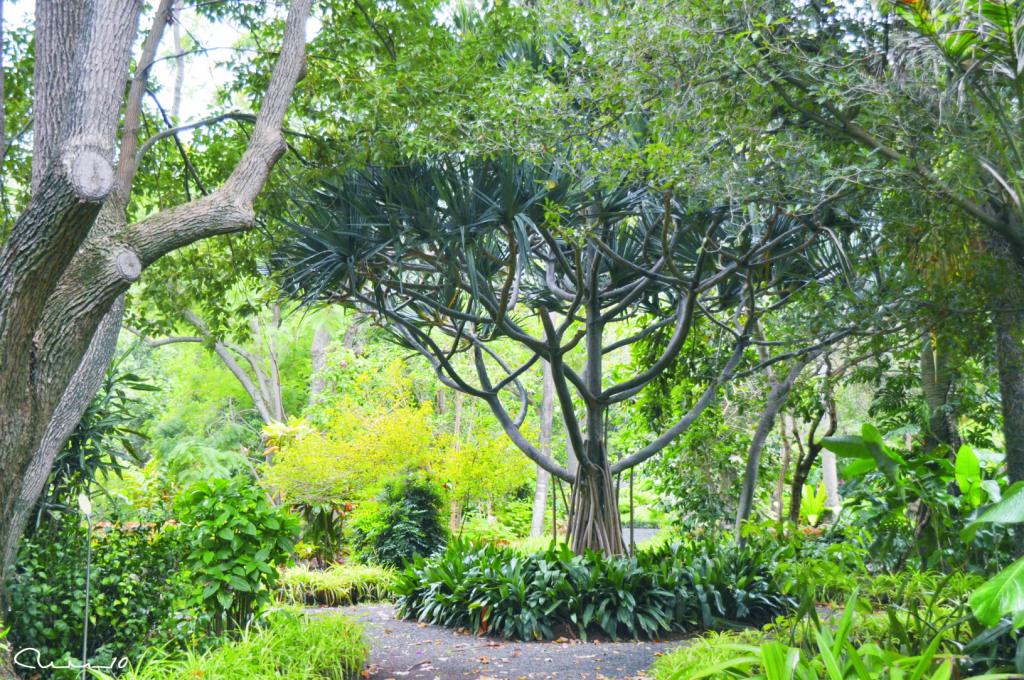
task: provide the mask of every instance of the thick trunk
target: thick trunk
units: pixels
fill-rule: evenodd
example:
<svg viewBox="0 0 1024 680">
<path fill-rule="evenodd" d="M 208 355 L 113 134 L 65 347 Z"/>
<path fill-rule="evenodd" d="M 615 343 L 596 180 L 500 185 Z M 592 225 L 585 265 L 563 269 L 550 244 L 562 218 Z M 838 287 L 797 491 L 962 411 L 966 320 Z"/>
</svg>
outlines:
<svg viewBox="0 0 1024 680">
<path fill-rule="evenodd" d="M 997 351 L 1007 468 L 1011 483 L 1024 480 L 1024 310 L 1015 309 L 997 312 L 996 321 Z"/>
<path fill-rule="evenodd" d="M 124 301 L 121 297 L 101 323 L 79 367 L 63 395 L 25 474 L 12 512 L 0 519 L 0 536 L 2 540 L 0 558 L 5 569 L 13 563 L 20 538 L 43 489 L 56 455 L 65 445 L 100 386 L 115 352 L 124 309 Z"/>
<path fill-rule="evenodd" d="M 128 101 L 120 118 L 141 3 L 137 0 L 107 0 L 93 3 L 39 0 L 37 6 L 33 115 L 33 194 L 0 250 L 0 405 L 0 546 L 7 553 L 19 538 L 18 522 L 23 504 L 35 504 L 26 481 L 44 479 L 50 470 L 37 453 L 53 435 L 50 427 L 67 427 L 66 419 L 53 420 L 106 315 L 144 267 L 171 251 L 209 236 L 249 228 L 253 222 L 253 202 L 285 147 L 280 130 L 295 85 L 305 66 L 305 24 L 312 0 L 294 0 L 286 22 L 285 37 L 246 150 L 225 184 L 211 195 L 110 232 L 97 227 L 101 208 L 123 215 L 122 195 L 131 188 L 119 178 L 134 171 L 129 164 L 120 164 L 116 176 L 111 163 L 119 126 L 123 122 L 122 156 L 138 142 L 129 135 L 137 102 Z M 131 92 L 142 92 L 133 81 Z"/>
<path fill-rule="evenodd" d="M 567 520 L 571 548 L 577 555 L 589 550 L 608 555 L 617 555 L 626 553 L 619 513 L 618 500 L 610 469 L 607 463 L 595 465 L 582 460 L 573 487 L 569 515 Z"/>
<path fill-rule="evenodd" d="M 552 436 L 554 412 L 554 379 L 550 363 L 544 361 L 543 366 L 543 373 L 542 394 L 540 408 L 540 448 L 545 455 L 550 457 L 552 448 Z M 541 537 L 544 532 L 544 522 L 549 484 L 550 473 L 537 465 L 537 476 L 535 494 L 532 513 L 531 530 L 531 537 Z"/>
</svg>

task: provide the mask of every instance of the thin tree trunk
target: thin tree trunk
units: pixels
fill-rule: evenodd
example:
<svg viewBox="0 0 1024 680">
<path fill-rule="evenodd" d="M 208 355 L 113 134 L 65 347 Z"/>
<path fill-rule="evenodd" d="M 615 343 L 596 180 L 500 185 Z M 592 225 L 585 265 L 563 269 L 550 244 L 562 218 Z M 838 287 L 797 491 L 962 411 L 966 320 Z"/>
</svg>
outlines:
<svg viewBox="0 0 1024 680">
<path fill-rule="evenodd" d="M 311 344 L 311 377 L 310 384 L 309 405 L 313 406 L 324 390 L 326 383 L 325 371 L 327 364 L 327 355 L 331 340 L 331 335 L 328 320 L 324 320 L 317 327 Z"/>
<path fill-rule="evenodd" d="M 1007 309 L 996 314 L 996 330 L 998 369 L 1000 385 L 1006 458 L 1009 479 L 1011 483 L 1024 480 L 1024 309 Z M 1017 305 L 1023 304 L 1018 300 Z"/>
<path fill-rule="evenodd" d="M 172 118 L 176 124 L 180 122 L 182 93 L 185 73 L 185 66 L 181 36 L 181 14 L 183 10 L 181 0 L 176 0 L 173 7 L 173 23 L 172 27 L 173 47 L 175 54 L 175 76 L 172 105 Z"/>
<path fill-rule="evenodd" d="M 540 409 L 540 448 L 545 455 L 550 457 L 552 449 L 552 436 L 554 412 L 554 381 L 551 366 L 548 362 L 543 361 L 543 372 L 542 393 Z M 549 473 L 538 465 L 535 494 L 532 513 L 531 532 L 531 537 L 539 537 L 543 535 L 547 496 L 549 484 Z"/>
<path fill-rule="evenodd" d="M 757 482 L 762 450 L 769 434 L 774 427 L 776 417 L 784 405 L 793 386 L 799 375 L 813 358 L 811 354 L 796 360 L 785 378 L 774 386 L 769 395 L 762 415 L 748 451 L 746 470 L 737 511 L 734 529 L 738 540 L 742 540 L 741 533 L 742 525 L 750 519 Z"/>
<path fill-rule="evenodd" d="M 927 331 L 922 345 L 920 365 L 920 375 L 922 390 L 929 410 L 928 430 L 925 434 L 925 446 L 930 450 L 941 444 L 947 445 L 953 453 L 960 447 L 960 435 L 955 425 L 957 418 L 951 407 L 952 396 L 955 386 L 955 376 L 949 366 L 949 354 L 936 333 Z"/>
<path fill-rule="evenodd" d="M 775 491 L 773 492 L 772 507 L 780 523 L 783 521 L 783 496 L 785 485 L 785 480 L 788 475 L 792 456 L 792 446 L 787 431 L 787 426 L 791 418 L 788 414 L 783 414 L 783 418 L 779 425 L 779 435 L 783 453 L 779 477 L 776 483 Z"/>
<path fill-rule="evenodd" d="M 454 438 L 454 447 L 457 452 L 461 450 L 463 408 L 464 396 L 463 392 L 455 391 L 453 402 L 454 420 L 453 430 Z M 450 507 L 450 514 L 449 527 L 453 533 L 458 532 L 461 528 L 463 516 L 463 508 L 461 499 L 456 496 L 451 500 Z"/>
<path fill-rule="evenodd" d="M 827 449 L 823 449 L 821 453 L 821 462 L 823 478 L 826 494 L 826 504 L 834 517 L 841 504 L 841 499 L 839 493 L 837 462 L 835 454 Z"/>
</svg>

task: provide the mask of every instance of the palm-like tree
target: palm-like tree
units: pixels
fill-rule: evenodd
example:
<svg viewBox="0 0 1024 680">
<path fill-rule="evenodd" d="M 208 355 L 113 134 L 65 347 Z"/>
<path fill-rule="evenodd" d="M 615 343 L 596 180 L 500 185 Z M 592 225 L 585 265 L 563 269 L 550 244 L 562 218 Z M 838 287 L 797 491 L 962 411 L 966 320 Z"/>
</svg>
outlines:
<svg viewBox="0 0 1024 680">
<path fill-rule="evenodd" d="M 398 340 L 428 358 L 443 384 L 485 401 L 513 442 L 538 465 L 573 485 L 568 522 L 574 551 L 624 552 L 614 476 L 658 453 L 696 419 L 746 359 L 759 318 L 786 305 L 792 292 L 836 273 L 835 249 L 820 247 L 821 226 L 813 215 L 795 216 L 772 210 L 714 208 L 691 213 L 674 194 L 627 181 L 608 186 L 575 174 L 558 161 L 539 166 L 507 157 L 478 160 L 447 157 L 420 164 L 357 171 L 298 199 L 289 221 L 297 235 L 276 254 L 275 263 L 286 292 L 305 301 L 339 301 L 373 311 Z M 636 396 L 680 356 L 696 318 L 703 316 L 717 324 L 728 341 L 715 375 L 685 415 L 644 447 L 615 456 L 607 448 L 606 415 L 609 409 Z M 521 431 L 530 399 L 519 378 L 542 360 L 550 363 L 569 442 L 580 463 L 574 475 L 539 450 Z M 663 354 L 647 368 L 614 384 L 603 375 L 604 356 L 657 333 L 665 337 Z M 528 351 L 529 359 L 515 366 L 494 348 L 497 338 L 510 339 Z M 654 319 L 649 325 L 612 338 L 608 327 L 639 317 Z M 462 370 L 453 357 L 466 352 L 473 368 Z M 573 351 L 583 359 L 580 368 L 569 364 Z"/>
</svg>

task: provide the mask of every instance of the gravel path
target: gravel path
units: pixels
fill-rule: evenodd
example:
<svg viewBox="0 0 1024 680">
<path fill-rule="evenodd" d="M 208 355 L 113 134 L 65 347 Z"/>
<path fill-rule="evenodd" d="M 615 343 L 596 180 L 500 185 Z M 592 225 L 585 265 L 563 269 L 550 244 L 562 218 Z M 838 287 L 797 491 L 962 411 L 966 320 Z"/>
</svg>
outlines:
<svg viewBox="0 0 1024 680">
<path fill-rule="evenodd" d="M 644 672 L 658 655 L 682 644 L 681 640 L 650 642 L 581 642 L 573 639 L 553 642 L 513 642 L 459 633 L 445 628 L 396 619 L 393 606 L 385 604 L 374 604 L 324 610 L 341 612 L 365 622 L 372 645 L 370 663 L 362 676 L 367 680 L 495 680 L 499 679 L 620 680 L 646 678 Z"/>
</svg>

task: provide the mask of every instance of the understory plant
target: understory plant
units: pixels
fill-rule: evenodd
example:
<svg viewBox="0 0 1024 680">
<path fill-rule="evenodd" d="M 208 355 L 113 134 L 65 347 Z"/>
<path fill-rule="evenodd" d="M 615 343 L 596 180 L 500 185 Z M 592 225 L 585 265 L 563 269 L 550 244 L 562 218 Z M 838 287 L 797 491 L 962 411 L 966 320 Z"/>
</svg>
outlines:
<svg viewBox="0 0 1024 680">
<path fill-rule="evenodd" d="M 149 644 L 181 642 L 188 639 L 201 612 L 188 604 L 189 584 L 177 574 L 184 553 L 180 528 L 164 523 L 143 524 L 99 526 L 92 534 L 90 617 L 87 660 L 94 665 L 110 664 L 114 658 L 136 655 Z M 77 516 L 61 513 L 22 543 L 12 576 L 6 585 L 8 611 L 3 612 L 5 621 L 10 627 L 10 641 L 14 649 L 37 648 L 40 660 L 62 666 L 81 659 L 85 594 L 87 530 Z M 38 670 L 42 677 L 59 677 L 54 671 Z"/>
<path fill-rule="evenodd" d="M 516 639 L 550 639 L 567 633 L 586 638 L 597 633 L 611 638 L 653 638 L 671 631 L 734 625 L 762 624 L 787 610 L 793 603 L 773 581 L 770 566 L 753 550 L 708 539 L 639 553 L 633 557 L 605 557 L 589 552 L 579 557 L 563 544 L 532 555 L 491 545 L 452 540 L 446 550 L 429 559 L 419 558 L 398 575 L 395 586 L 399 615 L 424 622 Z"/>
<path fill-rule="evenodd" d="M 388 567 L 347 563 L 331 565 L 328 569 L 319 570 L 298 566 L 287 569 L 282 573 L 279 594 L 285 601 L 302 605 L 343 606 L 366 602 L 384 601 L 392 598 L 395 572 Z"/>
<path fill-rule="evenodd" d="M 423 473 L 410 473 L 396 480 L 387 482 L 378 500 L 365 504 L 357 510 L 353 525 L 354 544 L 360 556 L 366 561 L 393 567 L 401 567 L 417 556 L 428 556 L 444 545 L 447 538 L 447 530 L 442 517 L 442 495 L 437 485 Z"/>
<path fill-rule="evenodd" d="M 194 583 L 192 601 L 210 613 L 214 634 L 221 634 L 229 630 L 244 628 L 254 616 L 270 604 L 279 576 L 279 568 L 290 560 L 299 529 L 299 521 L 286 509 L 272 506 L 261 488 L 248 478 L 239 476 L 229 479 L 216 479 L 197 482 L 182 495 L 177 506 L 179 521 L 190 527 L 185 566 L 186 574 Z"/>
<path fill-rule="evenodd" d="M 942 648 L 950 641 L 944 630 L 915 638 L 915 651 L 907 652 L 892 647 L 883 639 L 865 639 L 857 631 L 865 621 L 858 611 L 858 596 L 853 594 L 838 621 L 821 622 L 814 617 L 798 638 L 785 641 L 776 634 L 760 634 L 761 639 L 745 640 L 733 635 L 705 638 L 690 646 L 681 647 L 658 661 L 652 669 L 657 680 L 697 680 L 703 678 L 753 678 L 767 680 L 947 680 L 952 677 L 963 677 L 958 670 L 959 655 L 942 652 Z M 1020 677 L 1015 675 L 985 675 L 971 677 L 988 679 Z"/>
<path fill-rule="evenodd" d="M 153 649 L 148 657 L 141 659 L 119 677 L 123 680 L 234 680 L 242 678 L 249 680 L 352 680 L 358 677 L 368 658 L 368 648 L 361 625 L 340 615 L 320 616 L 307 616 L 296 610 L 278 610 L 255 626 L 245 629 L 238 638 L 206 652 L 191 651 L 179 657 L 165 654 L 161 649 Z M 111 676 L 94 671 L 92 676 L 98 680 L 113 680 Z"/>
</svg>

